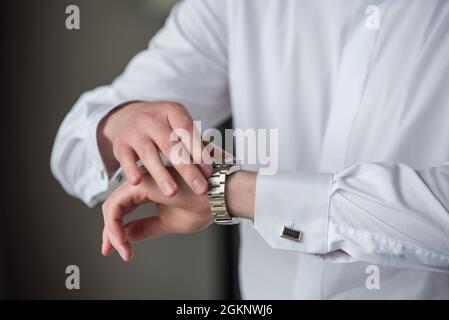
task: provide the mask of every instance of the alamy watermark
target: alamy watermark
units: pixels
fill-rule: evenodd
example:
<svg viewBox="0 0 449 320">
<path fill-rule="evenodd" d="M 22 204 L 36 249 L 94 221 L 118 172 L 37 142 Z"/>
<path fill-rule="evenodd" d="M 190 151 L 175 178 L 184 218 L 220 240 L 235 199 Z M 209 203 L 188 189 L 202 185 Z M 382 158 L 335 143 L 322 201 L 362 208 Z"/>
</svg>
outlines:
<svg viewBox="0 0 449 320">
<path fill-rule="evenodd" d="M 65 273 L 69 275 L 66 278 L 65 285 L 68 290 L 79 290 L 80 288 L 80 270 L 78 266 L 74 265 L 70 265 L 66 267 Z"/>
<path fill-rule="evenodd" d="M 68 7 L 67 5 L 65 12 L 68 16 L 66 18 L 65 23 L 66 29 L 71 30 L 79 30 L 80 28 L 80 10 L 78 6 L 76 5 L 69 5 Z"/>
<path fill-rule="evenodd" d="M 370 275 L 365 279 L 365 287 L 369 290 L 380 290 L 380 268 L 376 265 L 370 265 L 366 267 L 365 272 L 365 273 Z"/>
<path fill-rule="evenodd" d="M 365 13 L 368 15 L 365 21 L 365 25 L 368 30 L 378 30 L 380 27 L 380 8 L 376 5 L 370 5 L 366 7 Z"/>
<path fill-rule="evenodd" d="M 216 163 L 228 163 L 236 161 L 242 164 L 255 165 L 259 165 L 259 173 L 262 175 L 273 175 L 277 173 L 279 161 L 279 147 L 278 143 L 279 135 L 277 129 L 226 129 L 223 137 L 222 133 L 216 129 L 201 130 L 201 121 L 194 121 L 193 126 L 193 138 L 187 129 L 174 129 L 170 137 L 170 141 L 174 143 L 171 149 L 170 158 L 170 162 L 175 165 L 192 163 L 196 164 L 205 163 L 209 164 Z M 224 151 L 235 151 L 236 157 L 234 158 Z M 202 141 L 206 142 L 205 148 L 201 148 Z"/>
</svg>

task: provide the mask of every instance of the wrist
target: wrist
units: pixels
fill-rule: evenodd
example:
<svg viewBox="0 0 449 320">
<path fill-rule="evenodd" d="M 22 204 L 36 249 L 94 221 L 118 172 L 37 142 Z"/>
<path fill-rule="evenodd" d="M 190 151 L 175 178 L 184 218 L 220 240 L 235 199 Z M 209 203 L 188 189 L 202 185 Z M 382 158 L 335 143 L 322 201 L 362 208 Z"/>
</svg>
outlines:
<svg viewBox="0 0 449 320">
<path fill-rule="evenodd" d="M 109 118 L 110 113 L 103 117 L 100 121 L 97 126 L 97 143 L 100 154 L 101 157 L 108 173 L 110 174 L 119 168 L 119 164 L 116 160 L 113 154 L 113 148 L 112 139 L 111 139 L 107 129 L 107 122 Z"/>
<path fill-rule="evenodd" d="M 254 219 L 255 203 L 255 190 L 257 173 L 248 171 L 239 171 L 227 177 L 226 181 L 225 196 L 227 209 L 232 216 L 242 218 L 253 220 Z"/>
<path fill-rule="evenodd" d="M 117 128 L 121 128 L 120 123 L 120 112 L 123 108 L 139 103 L 136 101 L 129 101 L 131 102 L 124 103 L 114 108 L 107 114 L 101 119 L 97 126 L 97 142 L 100 153 L 107 170 L 110 175 L 117 170 L 120 166 L 119 162 L 115 158 L 113 150 L 114 139 L 117 132 Z"/>
</svg>

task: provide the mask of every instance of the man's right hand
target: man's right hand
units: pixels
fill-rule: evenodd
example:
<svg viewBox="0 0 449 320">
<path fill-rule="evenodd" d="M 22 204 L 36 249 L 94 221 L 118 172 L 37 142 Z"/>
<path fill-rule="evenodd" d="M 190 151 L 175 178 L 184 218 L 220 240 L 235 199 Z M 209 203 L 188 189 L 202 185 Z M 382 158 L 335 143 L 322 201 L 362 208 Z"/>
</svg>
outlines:
<svg viewBox="0 0 449 320">
<path fill-rule="evenodd" d="M 142 181 L 142 170 L 138 169 L 136 162 L 140 159 L 147 170 L 156 182 L 163 193 L 168 196 L 174 196 L 179 188 L 160 158 L 159 151 L 169 160 L 172 146 L 177 142 L 170 141 L 170 136 L 175 129 L 183 129 L 188 131 L 191 138 L 190 143 L 183 141 L 190 154 L 201 154 L 203 146 L 201 139 L 193 126 L 193 120 L 187 110 L 181 104 L 169 102 L 134 102 L 118 108 L 103 118 L 98 127 L 97 136 L 100 151 L 108 171 L 113 172 L 121 165 L 129 183 L 136 185 Z M 212 174 L 212 167 L 209 163 L 196 165 L 192 162 L 188 164 L 172 164 L 195 194 L 202 194 L 207 191 L 208 185 L 205 176 Z"/>
</svg>

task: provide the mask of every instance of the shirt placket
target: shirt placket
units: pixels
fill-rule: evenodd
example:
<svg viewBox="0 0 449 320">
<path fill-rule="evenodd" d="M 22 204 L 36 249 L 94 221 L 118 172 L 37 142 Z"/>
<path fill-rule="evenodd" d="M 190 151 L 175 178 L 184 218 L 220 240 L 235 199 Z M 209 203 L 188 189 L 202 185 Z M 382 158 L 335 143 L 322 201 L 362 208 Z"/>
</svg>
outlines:
<svg viewBox="0 0 449 320">
<path fill-rule="evenodd" d="M 347 161 L 346 157 L 352 128 L 358 113 L 362 107 L 361 102 L 369 74 L 372 56 L 377 36 L 381 29 L 382 18 L 385 12 L 385 2 L 379 2 L 376 6 L 379 10 L 379 20 L 380 22 L 379 29 L 371 29 L 365 24 L 368 17 L 366 10 L 369 4 L 361 6 L 360 13 L 357 17 L 355 23 L 350 28 L 350 32 L 344 42 L 334 89 L 331 110 L 329 115 L 321 157 L 320 169 L 324 172 L 333 172 L 344 169 L 347 165 Z"/>
</svg>

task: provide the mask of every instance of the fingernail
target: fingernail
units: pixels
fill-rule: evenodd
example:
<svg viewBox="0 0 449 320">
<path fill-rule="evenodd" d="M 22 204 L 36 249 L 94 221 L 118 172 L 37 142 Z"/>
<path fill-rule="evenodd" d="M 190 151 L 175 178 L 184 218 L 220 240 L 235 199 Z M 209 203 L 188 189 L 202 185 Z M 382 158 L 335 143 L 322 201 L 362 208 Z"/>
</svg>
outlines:
<svg viewBox="0 0 449 320">
<path fill-rule="evenodd" d="M 174 184 L 170 181 L 167 180 L 162 183 L 162 188 L 164 193 L 169 196 L 174 194 L 176 190 L 176 188 Z"/>
<path fill-rule="evenodd" d="M 200 179 L 195 179 L 192 184 L 193 189 L 195 193 L 199 194 L 203 194 L 207 189 L 208 188 L 207 184 L 204 180 Z"/>
</svg>

